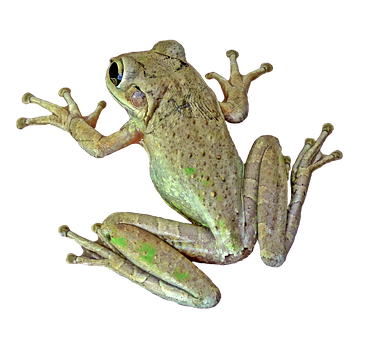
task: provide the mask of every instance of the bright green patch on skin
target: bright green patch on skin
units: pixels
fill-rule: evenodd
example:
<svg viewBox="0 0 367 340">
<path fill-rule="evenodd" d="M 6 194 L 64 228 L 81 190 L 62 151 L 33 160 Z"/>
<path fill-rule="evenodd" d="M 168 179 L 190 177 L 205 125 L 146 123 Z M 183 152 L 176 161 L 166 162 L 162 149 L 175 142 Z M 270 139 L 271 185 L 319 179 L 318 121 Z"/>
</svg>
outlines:
<svg viewBox="0 0 367 340">
<path fill-rule="evenodd" d="M 217 198 L 218 202 L 222 202 L 223 199 L 222 196 L 218 195 L 220 196 L 217 196 Z"/>
<path fill-rule="evenodd" d="M 187 272 L 181 271 L 181 269 L 180 268 L 176 268 L 174 274 L 173 274 L 177 279 L 179 282 L 183 282 L 185 280 L 189 278 L 189 274 Z"/>
<path fill-rule="evenodd" d="M 204 196 L 202 193 L 199 197 L 199 200 L 202 201 Z"/>
<path fill-rule="evenodd" d="M 188 167 L 184 169 L 185 173 L 189 176 L 195 173 L 196 172 L 195 168 L 189 167 Z"/>
<path fill-rule="evenodd" d="M 156 253 L 156 249 L 147 243 L 143 243 L 141 249 L 139 249 L 140 257 L 141 260 L 148 263 L 151 266 L 153 266 L 153 258 Z"/>
<path fill-rule="evenodd" d="M 111 242 L 116 245 L 119 246 L 126 247 L 127 245 L 127 241 L 125 237 L 114 237 L 116 238 L 111 238 Z"/>
</svg>

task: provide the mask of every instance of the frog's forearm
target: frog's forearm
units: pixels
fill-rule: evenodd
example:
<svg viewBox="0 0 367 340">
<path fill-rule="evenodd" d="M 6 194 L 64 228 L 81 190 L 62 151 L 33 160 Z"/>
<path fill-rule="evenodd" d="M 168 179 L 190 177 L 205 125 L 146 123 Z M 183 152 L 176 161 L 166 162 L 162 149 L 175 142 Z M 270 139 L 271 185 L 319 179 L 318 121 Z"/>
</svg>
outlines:
<svg viewBox="0 0 367 340">
<path fill-rule="evenodd" d="M 142 134 L 133 124 L 126 123 L 121 130 L 109 136 L 104 136 L 86 123 L 82 117 L 77 117 L 71 120 L 69 129 L 72 136 L 84 150 L 94 157 L 101 158 L 123 148 L 131 144 L 136 143 L 142 139 Z"/>
</svg>

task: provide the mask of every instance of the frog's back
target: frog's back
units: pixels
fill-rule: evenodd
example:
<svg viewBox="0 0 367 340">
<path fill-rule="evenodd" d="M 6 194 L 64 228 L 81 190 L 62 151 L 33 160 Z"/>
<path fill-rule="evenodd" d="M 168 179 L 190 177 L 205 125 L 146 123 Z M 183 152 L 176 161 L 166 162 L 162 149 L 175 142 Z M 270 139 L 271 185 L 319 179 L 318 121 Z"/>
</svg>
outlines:
<svg viewBox="0 0 367 340">
<path fill-rule="evenodd" d="M 206 226 L 212 229 L 215 237 L 232 244 L 233 249 L 241 244 L 243 220 L 242 191 L 243 183 L 243 164 L 229 134 L 226 124 L 215 97 L 205 92 L 212 90 L 203 88 L 201 92 L 196 93 L 200 100 L 182 100 L 178 103 L 176 98 L 183 98 L 175 95 L 176 100 L 168 100 L 166 110 L 169 114 L 162 119 L 156 118 L 156 122 L 153 132 L 145 137 L 145 146 L 150 158 L 150 171 L 152 180 L 156 188 L 166 202 L 174 209 L 194 223 Z"/>
</svg>

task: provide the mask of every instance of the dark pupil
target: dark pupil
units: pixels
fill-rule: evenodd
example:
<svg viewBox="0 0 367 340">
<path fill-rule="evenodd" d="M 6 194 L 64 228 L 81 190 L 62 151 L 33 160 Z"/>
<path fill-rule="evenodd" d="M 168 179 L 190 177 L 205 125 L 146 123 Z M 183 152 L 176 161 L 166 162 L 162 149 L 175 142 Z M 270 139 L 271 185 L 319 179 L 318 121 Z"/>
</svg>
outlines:
<svg viewBox="0 0 367 340">
<path fill-rule="evenodd" d="M 118 73 L 118 67 L 116 63 L 114 62 L 113 62 L 110 67 L 109 70 L 110 79 L 112 83 L 116 86 L 121 82 L 123 75 L 123 73 L 119 74 Z"/>
</svg>

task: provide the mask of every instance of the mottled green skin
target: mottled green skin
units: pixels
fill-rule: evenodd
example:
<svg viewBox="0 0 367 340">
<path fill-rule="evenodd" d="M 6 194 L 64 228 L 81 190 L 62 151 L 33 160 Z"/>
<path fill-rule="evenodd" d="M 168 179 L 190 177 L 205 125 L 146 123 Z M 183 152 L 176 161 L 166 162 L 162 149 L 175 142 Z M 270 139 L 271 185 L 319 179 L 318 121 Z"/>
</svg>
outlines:
<svg viewBox="0 0 367 340">
<path fill-rule="evenodd" d="M 211 229 L 216 239 L 221 240 L 221 245 L 227 248 L 229 252 L 240 249 L 242 245 L 244 214 L 241 194 L 243 183 L 243 164 L 236 151 L 222 118 L 215 120 L 207 120 L 201 117 L 179 119 L 178 114 L 174 112 L 167 122 L 171 126 L 168 133 L 176 138 L 165 138 L 166 129 L 158 128 L 143 142 L 150 157 L 150 169 L 151 177 L 156 188 L 166 202 L 173 208 L 195 224 L 206 226 Z M 180 150 L 180 145 L 184 140 L 185 148 Z M 201 131 L 207 131 L 205 135 Z M 190 169 L 189 174 L 186 169 Z M 233 212 L 238 210 L 238 214 Z M 220 227 L 225 224 L 225 228 Z"/>
<path fill-rule="evenodd" d="M 175 41 L 161 41 L 149 51 L 124 54 L 112 59 L 106 75 L 107 87 L 111 94 L 128 112 L 130 119 L 118 132 L 105 137 L 94 129 L 105 102 L 100 102 L 95 112 L 86 117 L 82 116 L 68 89 L 62 89 L 59 94 L 66 99 L 68 106 L 63 108 L 40 99 L 28 93 L 23 96 L 23 103 L 36 103 L 51 111 L 53 115 L 28 119 L 20 118 L 17 123 L 18 128 L 36 124 L 51 124 L 63 129 L 71 134 L 85 151 L 96 157 L 102 157 L 134 143 L 142 145 L 149 155 L 151 179 L 164 201 L 192 223 L 183 223 L 147 215 L 130 213 L 114 213 L 102 223 L 91 227 L 100 237 L 96 242 L 89 241 L 71 232 L 67 226 L 60 227 L 60 233 L 78 242 L 85 249 L 82 256 L 68 255 L 67 262 L 105 266 L 156 294 L 166 299 L 188 306 L 206 308 L 215 306 L 220 301 L 220 292 L 213 283 L 192 261 L 220 264 L 230 264 L 248 257 L 259 240 L 262 260 L 269 266 L 280 266 L 285 260 L 298 229 L 302 205 L 305 199 L 312 171 L 342 156 L 339 150 L 326 157 L 319 150 L 333 128 L 326 123 L 318 140 L 307 140 L 293 167 L 291 175 L 292 195 L 288 206 L 287 185 L 290 159 L 282 155 L 278 140 L 271 136 L 261 136 L 254 144 L 245 165 L 241 160 L 227 129 L 226 122 L 239 123 L 246 118 L 249 109 L 247 95 L 251 81 L 272 70 L 271 64 L 262 64 L 260 68 L 244 76 L 240 74 L 236 60 L 238 53 L 234 51 L 226 52 L 232 68 L 229 82 L 216 73 L 206 74 L 208 79 L 216 79 L 221 85 L 225 100 L 220 104 L 213 92 L 193 67 L 187 63 L 183 47 Z"/>
<path fill-rule="evenodd" d="M 115 62 L 124 64 L 124 69 L 133 69 L 134 76 L 123 80 L 118 88 L 109 81 L 109 71 L 107 75 L 107 86 L 112 94 L 128 111 L 132 118 L 146 117 L 147 111 L 150 116 L 149 122 L 139 120 L 135 124 L 144 135 L 141 143 L 149 155 L 151 178 L 156 188 L 163 198 L 170 206 L 195 224 L 210 228 L 216 239 L 220 240 L 218 248 L 223 248 L 223 256 L 243 250 L 244 218 L 241 191 L 243 184 L 243 164 L 231 139 L 219 104 L 214 94 L 194 68 L 186 62 L 182 49 L 176 44 L 173 57 L 168 58 L 166 53 L 154 52 L 162 48 L 158 43 L 152 51 L 125 54 L 113 59 Z M 149 114 L 149 105 L 143 114 L 131 110 L 133 105 L 120 94 L 136 87 L 147 94 L 148 103 L 156 108 L 152 115 Z"/>
</svg>

